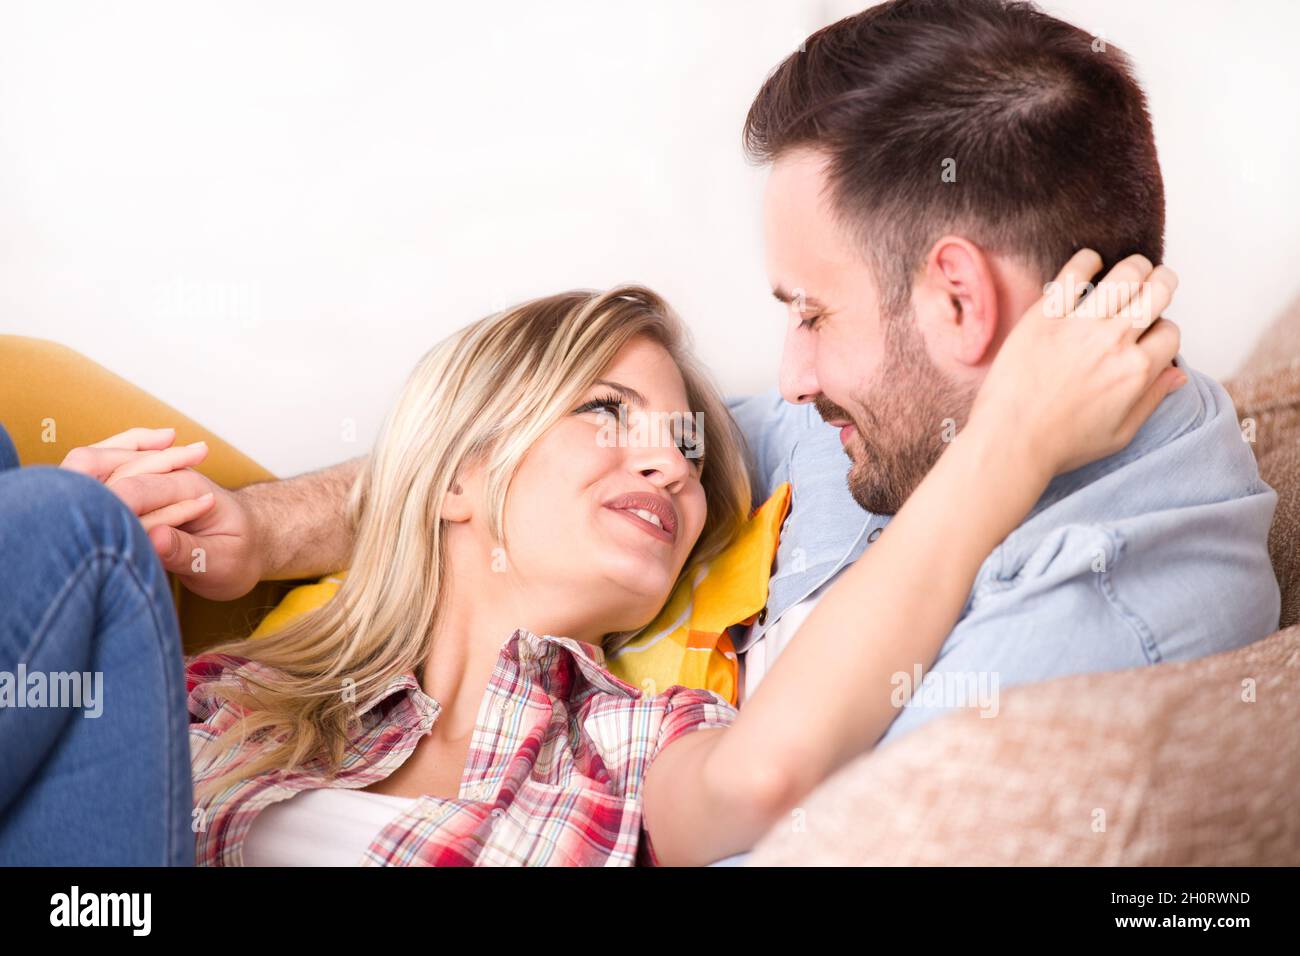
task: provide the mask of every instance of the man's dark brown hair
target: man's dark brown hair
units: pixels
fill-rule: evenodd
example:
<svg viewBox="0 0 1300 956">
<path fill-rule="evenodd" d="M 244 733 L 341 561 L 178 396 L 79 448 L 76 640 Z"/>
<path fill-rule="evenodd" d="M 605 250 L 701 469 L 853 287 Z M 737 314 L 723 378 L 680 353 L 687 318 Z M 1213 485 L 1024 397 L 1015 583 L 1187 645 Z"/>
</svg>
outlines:
<svg viewBox="0 0 1300 956">
<path fill-rule="evenodd" d="M 1114 46 L 1025 3 L 1001 0 L 891 0 L 819 30 L 770 74 L 751 107 L 744 128 L 745 149 L 753 159 L 770 163 L 792 150 L 811 147 L 827 155 L 830 196 L 839 219 L 859 241 L 881 287 L 883 313 L 894 317 L 906 309 L 914 277 L 932 243 L 948 231 L 963 235 L 990 252 L 1017 255 L 1047 282 L 1081 246 L 1097 250 L 1108 267 L 1128 254 L 1141 253 L 1157 264 L 1163 255 L 1164 194 L 1146 98 L 1133 75 L 1129 58 Z"/>
</svg>

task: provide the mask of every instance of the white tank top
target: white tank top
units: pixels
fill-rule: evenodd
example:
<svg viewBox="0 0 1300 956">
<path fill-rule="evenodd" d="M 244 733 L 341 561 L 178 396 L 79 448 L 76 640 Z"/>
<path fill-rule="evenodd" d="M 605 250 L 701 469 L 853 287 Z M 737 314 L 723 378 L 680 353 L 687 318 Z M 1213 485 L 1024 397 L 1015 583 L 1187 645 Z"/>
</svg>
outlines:
<svg viewBox="0 0 1300 956">
<path fill-rule="evenodd" d="M 354 789 L 327 787 L 303 791 L 262 810 L 255 819 L 243 843 L 242 854 L 245 866 L 354 866 L 360 863 L 366 850 L 381 830 L 418 798 L 386 795 Z"/>
<path fill-rule="evenodd" d="M 739 680 L 741 691 L 738 697 L 738 704 L 743 707 L 752 697 L 764 677 L 774 664 L 777 657 L 784 651 L 825 592 L 825 585 L 802 601 L 794 605 L 742 654 Z"/>
</svg>

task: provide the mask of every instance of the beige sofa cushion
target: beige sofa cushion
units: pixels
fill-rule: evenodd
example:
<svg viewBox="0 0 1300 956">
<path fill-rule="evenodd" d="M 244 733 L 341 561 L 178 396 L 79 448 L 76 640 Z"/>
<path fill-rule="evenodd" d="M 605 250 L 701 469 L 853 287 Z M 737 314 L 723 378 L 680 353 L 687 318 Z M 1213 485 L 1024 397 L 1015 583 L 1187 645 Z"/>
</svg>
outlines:
<svg viewBox="0 0 1300 956">
<path fill-rule="evenodd" d="M 1254 644 L 1201 660 L 1118 672 L 1070 677 L 1019 688 L 1004 695 L 999 716 L 987 720 L 974 711 L 957 712 L 851 763 L 817 789 L 789 819 L 781 822 L 758 844 L 747 865 L 1251 865 L 1300 863 L 1300 648 L 1300 627 L 1293 627 Z"/>
<path fill-rule="evenodd" d="M 1262 477 L 1278 492 L 1279 500 L 1269 539 L 1270 555 L 1282 592 L 1281 627 L 1286 627 L 1300 620 L 1300 297 L 1296 298 L 1262 335 L 1235 376 L 1223 384 L 1235 403 L 1239 419 L 1254 426 L 1254 447 Z"/>
</svg>

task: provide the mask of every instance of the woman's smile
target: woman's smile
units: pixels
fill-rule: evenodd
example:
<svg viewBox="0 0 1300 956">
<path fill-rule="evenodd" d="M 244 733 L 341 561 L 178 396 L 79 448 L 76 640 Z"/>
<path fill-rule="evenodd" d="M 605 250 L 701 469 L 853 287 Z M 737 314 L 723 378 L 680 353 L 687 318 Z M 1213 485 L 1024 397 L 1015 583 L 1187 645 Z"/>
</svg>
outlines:
<svg viewBox="0 0 1300 956">
<path fill-rule="evenodd" d="M 620 514 L 653 537 L 670 545 L 675 543 L 679 521 L 676 509 L 671 500 L 667 497 L 649 492 L 632 492 L 619 495 L 605 503 L 604 507 Z"/>
</svg>

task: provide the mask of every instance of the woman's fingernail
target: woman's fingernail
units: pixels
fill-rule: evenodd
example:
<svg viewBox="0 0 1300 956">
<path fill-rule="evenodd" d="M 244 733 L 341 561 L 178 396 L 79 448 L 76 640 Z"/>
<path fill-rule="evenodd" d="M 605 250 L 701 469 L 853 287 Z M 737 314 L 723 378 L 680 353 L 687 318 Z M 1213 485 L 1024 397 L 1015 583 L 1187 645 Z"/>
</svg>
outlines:
<svg viewBox="0 0 1300 956">
<path fill-rule="evenodd" d="M 214 496 L 212 492 L 208 492 L 203 495 L 199 496 L 195 501 L 201 502 L 205 502 L 208 500 L 213 498 Z"/>
<path fill-rule="evenodd" d="M 192 448 L 206 447 L 206 442 L 202 440 L 190 444 L 185 447 Z"/>
</svg>

